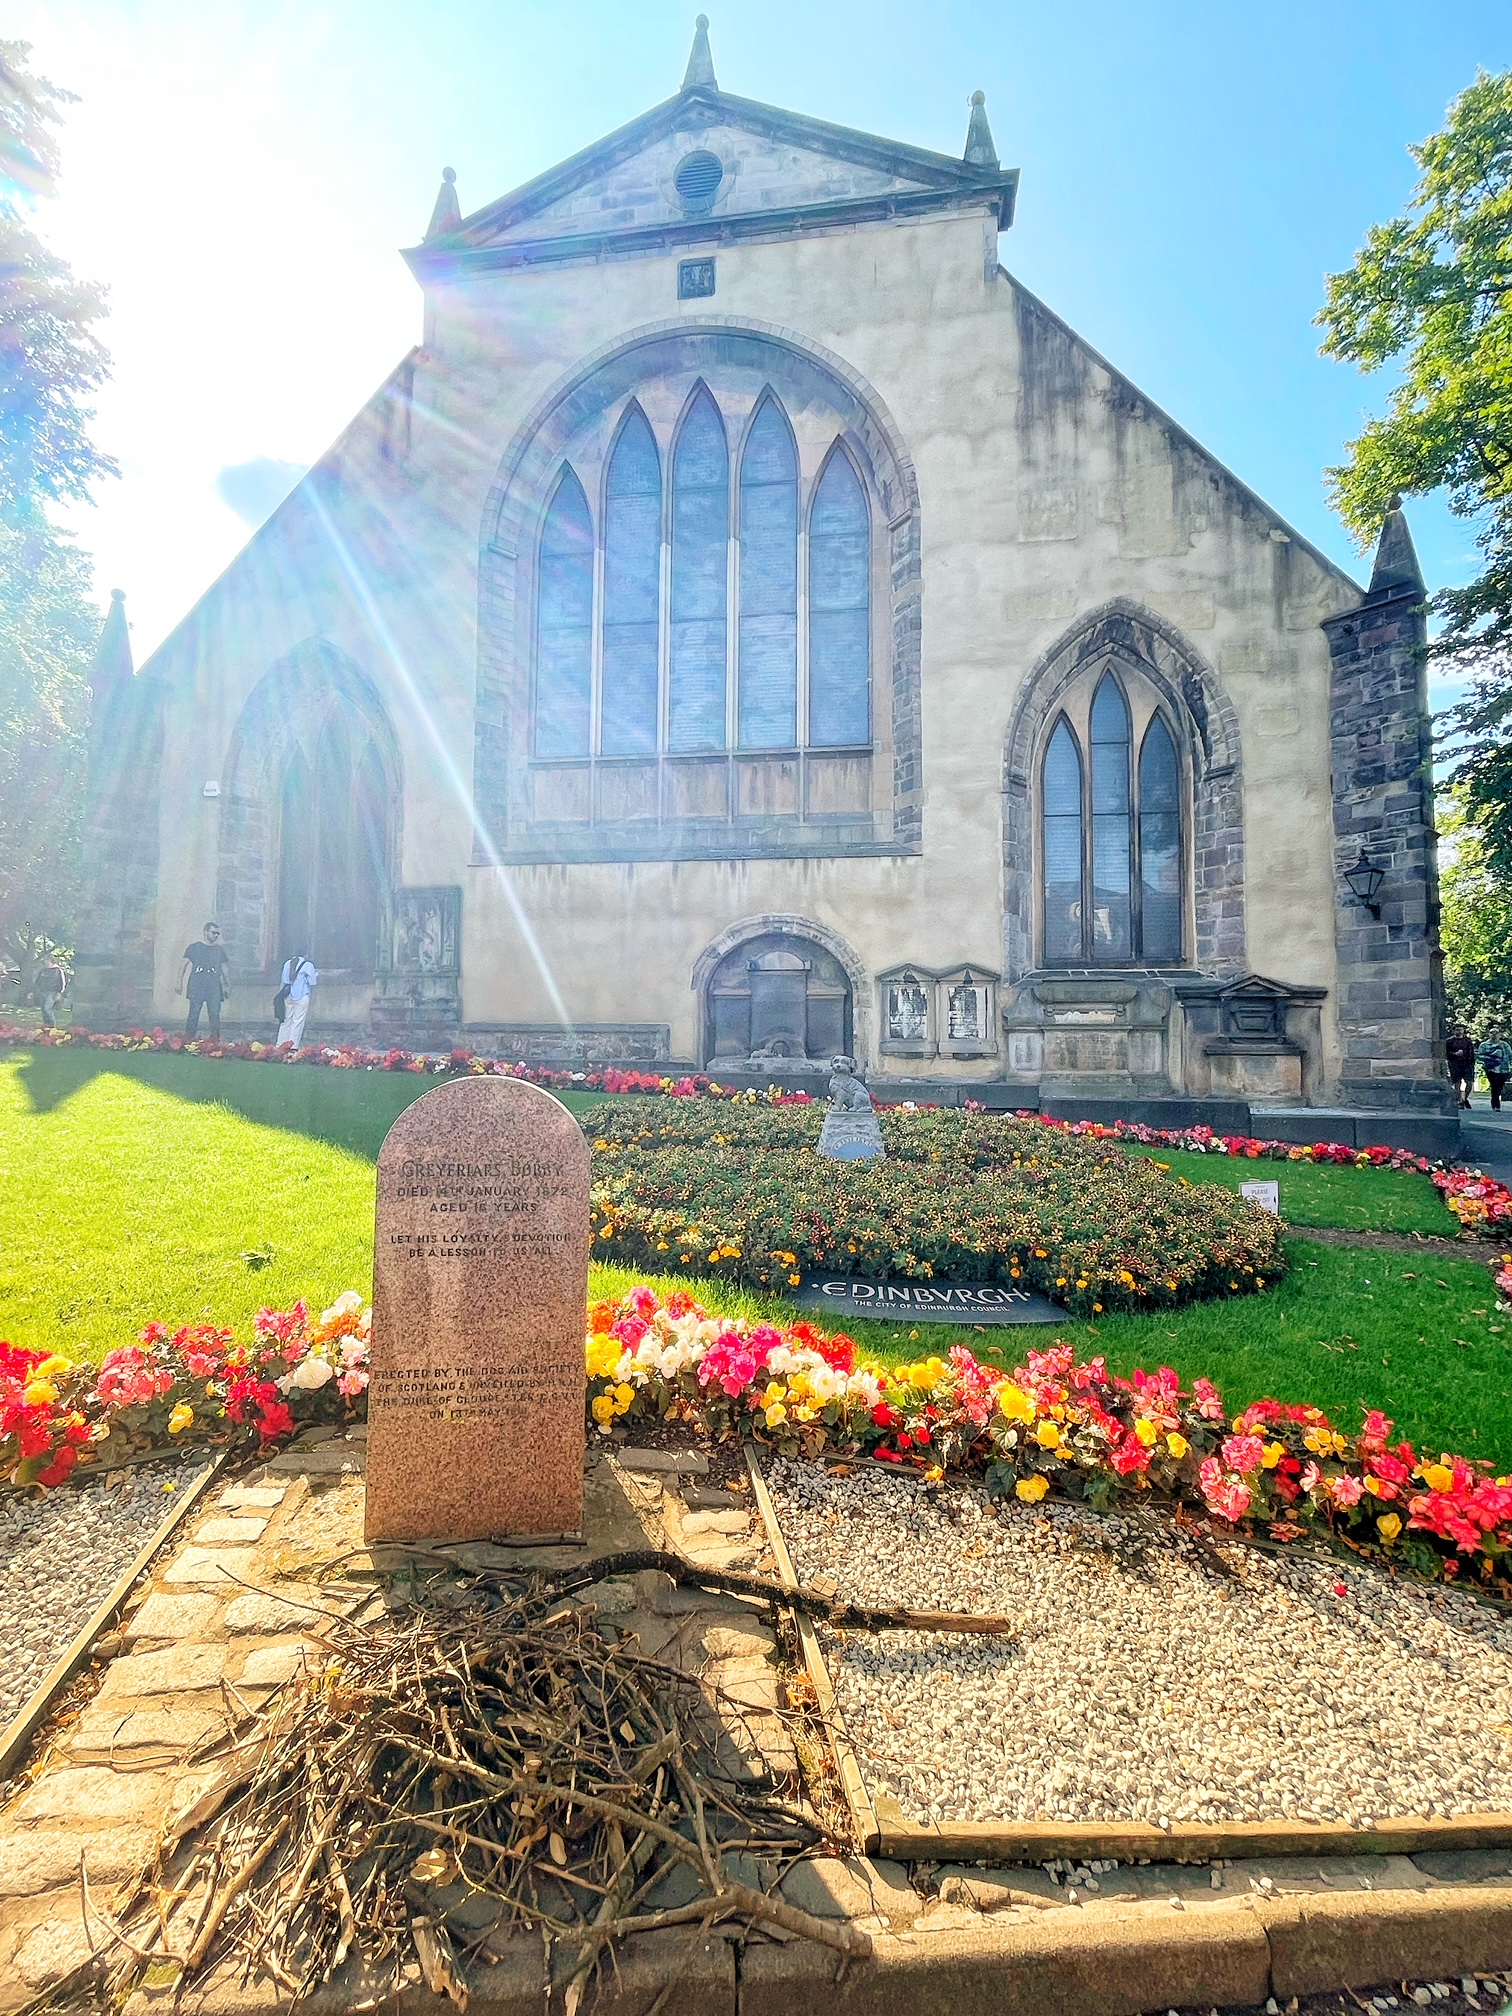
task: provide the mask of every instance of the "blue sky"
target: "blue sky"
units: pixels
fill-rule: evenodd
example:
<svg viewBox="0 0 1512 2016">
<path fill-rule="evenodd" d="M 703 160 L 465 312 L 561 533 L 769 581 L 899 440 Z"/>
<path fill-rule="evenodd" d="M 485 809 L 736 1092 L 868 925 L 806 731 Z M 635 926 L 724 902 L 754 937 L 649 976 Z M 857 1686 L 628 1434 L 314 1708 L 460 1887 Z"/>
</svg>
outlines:
<svg viewBox="0 0 1512 2016">
<path fill-rule="evenodd" d="M 115 378 L 99 402 L 98 438 L 125 470 L 75 522 L 98 561 L 97 588 L 126 588 L 138 659 L 168 631 L 244 542 L 267 463 L 301 466 L 315 458 L 419 334 L 419 294 L 396 251 L 421 235 L 444 163 L 455 166 L 464 210 L 476 208 L 674 92 L 682 77 L 696 6 L 648 0 L 237 0 L 10 0 L 4 33 L 32 41 L 36 66 L 80 95 L 67 120 L 63 193 L 38 219 L 51 243 L 111 291 Z M 972 89 L 983 88 L 1000 155 L 1023 170 L 1017 224 L 1001 241 L 1002 261 L 1304 533 L 1349 567 L 1361 565 L 1325 500 L 1323 471 L 1387 387 L 1318 357 L 1313 324 L 1327 272 L 1348 263 L 1368 226 L 1399 211 L 1415 180 L 1406 145 L 1429 134 L 1477 69 L 1512 66 L 1512 11 L 1503 0 L 1279 0 L 1263 10 L 1224 1 L 936 0 L 704 0 L 723 88 L 943 151 L 961 151 Z M 1470 531 L 1427 502 L 1411 516 L 1430 582 L 1461 580 L 1474 568 Z"/>
</svg>

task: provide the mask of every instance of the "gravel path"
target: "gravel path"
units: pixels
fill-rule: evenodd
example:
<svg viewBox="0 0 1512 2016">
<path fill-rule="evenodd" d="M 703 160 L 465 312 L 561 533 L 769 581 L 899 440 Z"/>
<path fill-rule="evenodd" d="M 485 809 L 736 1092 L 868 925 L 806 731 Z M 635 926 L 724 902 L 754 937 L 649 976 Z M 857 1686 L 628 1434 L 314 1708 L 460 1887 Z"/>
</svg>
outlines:
<svg viewBox="0 0 1512 2016">
<path fill-rule="evenodd" d="M 182 1497 L 208 1466 L 171 1460 L 128 1469 L 113 1489 L 102 1481 L 61 1487 L 45 1494 L 10 1495 L 0 1500 L 0 1728 L 9 1723 L 170 1510 L 173 1496 Z"/>
<path fill-rule="evenodd" d="M 1136 1523 L 1063 1505 L 994 1504 L 975 1488 L 930 1492 L 915 1481 L 866 1470 L 835 1480 L 818 1465 L 773 1463 L 768 1478 L 799 1579 L 828 1573 L 853 1601 L 1014 1613 L 1024 1621 L 1016 1640 L 901 1634 L 824 1636 L 842 1712 L 873 1791 L 890 1791 L 914 1820 L 1195 1820 L 1282 1818 L 1360 1823 L 1383 1817 L 1512 1810 L 1512 1624 L 1464 1597 L 1362 1568 L 1226 1548 L 1230 1580 L 1163 1520 Z"/>
</svg>

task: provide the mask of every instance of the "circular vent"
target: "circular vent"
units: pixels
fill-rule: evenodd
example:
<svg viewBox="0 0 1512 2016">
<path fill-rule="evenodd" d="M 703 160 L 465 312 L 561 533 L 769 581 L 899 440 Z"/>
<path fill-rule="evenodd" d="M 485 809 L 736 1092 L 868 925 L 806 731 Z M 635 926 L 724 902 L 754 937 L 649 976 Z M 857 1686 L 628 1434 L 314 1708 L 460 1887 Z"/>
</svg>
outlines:
<svg viewBox="0 0 1512 2016">
<path fill-rule="evenodd" d="M 707 209 L 711 206 L 722 182 L 724 173 L 722 163 L 712 151 L 700 150 L 685 157 L 676 170 L 674 185 L 685 209 L 691 211 Z"/>
</svg>

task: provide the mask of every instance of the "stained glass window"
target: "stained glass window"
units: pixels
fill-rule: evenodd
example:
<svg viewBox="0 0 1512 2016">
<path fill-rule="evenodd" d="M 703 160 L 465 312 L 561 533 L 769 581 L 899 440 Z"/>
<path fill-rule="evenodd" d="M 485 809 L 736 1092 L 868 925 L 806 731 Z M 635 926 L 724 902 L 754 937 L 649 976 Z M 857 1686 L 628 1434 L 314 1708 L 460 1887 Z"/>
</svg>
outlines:
<svg viewBox="0 0 1512 2016">
<path fill-rule="evenodd" d="M 630 406 L 610 460 L 605 495 L 601 748 L 606 755 L 654 753 L 659 742 L 659 634 L 662 494 L 660 460 L 652 432 L 639 405 Z"/>
<path fill-rule="evenodd" d="M 816 747 L 861 746 L 870 741 L 870 548 L 868 503 L 854 467 L 844 452 L 830 456 L 817 489 L 810 521 L 809 564 L 810 641 L 809 704 L 809 743 Z"/>
<path fill-rule="evenodd" d="M 1157 714 L 1145 734 L 1139 765 L 1139 832 L 1143 957 L 1152 963 L 1178 962 L 1182 951 L 1180 813 L 1180 781 L 1176 747 L 1164 720 Z"/>
<path fill-rule="evenodd" d="M 797 462 L 791 433 L 776 401 L 767 397 L 757 412 L 742 456 L 740 480 L 740 590 L 738 640 L 739 743 L 744 748 L 791 748 L 797 743 L 797 646 L 798 502 Z"/>
<path fill-rule="evenodd" d="M 729 458 L 724 428 L 711 395 L 701 388 L 679 434 L 672 467 L 672 512 L 669 748 L 678 753 L 726 747 L 726 692 L 729 512 Z"/>
<path fill-rule="evenodd" d="M 1106 674 L 1095 692 L 1091 716 L 1092 830 L 1092 958 L 1099 960 L 1127 960 L 1132 953 L 1130 790 L 1130 752 L 1131 730 L 1128 707 L 1116 679 Z"/>
<path fill-rule="evenodd" d="M 1083 849 L 1082 764 L 1078 746 L 1068 723 L 1062 717 L 1051 738 L 1043 766 L 1044 919 L 1045 960 L 1050 963 L 1079 961 L 1082 957 L 1082 876 Z"/>
<path fill-rule="evenodd" d="M 586 496 L 570 466 L 563 470 L 547 513 L 540 552 L 537 624 L 537 673 L 535 747 L 538 758 L 584 757 L 589 751 L 591 690 L 594 543 L 592 523 Z"/>
</svg>

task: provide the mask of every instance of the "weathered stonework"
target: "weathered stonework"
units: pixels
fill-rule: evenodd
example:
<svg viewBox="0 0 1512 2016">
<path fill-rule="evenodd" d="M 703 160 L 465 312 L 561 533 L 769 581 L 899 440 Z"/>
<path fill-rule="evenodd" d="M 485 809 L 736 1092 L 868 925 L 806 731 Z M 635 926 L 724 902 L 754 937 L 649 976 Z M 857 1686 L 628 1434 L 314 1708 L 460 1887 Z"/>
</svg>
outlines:
<svg viewBox="0 0 1512 2016">
<path fill-rule="evenodd" d="M 1425 593 L 1404 519 L 1394 511 L 1384 529 L 1371 587 L 1360 608 L 1326 621 L 1332 668 L 1331 724 L 1339 1057 L 1336 1084 L 1340 1104 L 1449 1113 L 1455 1104 L 1442 1056 L 1443 990 L 1436 841 L 1433 819 L 1431 724 L 1427 705 Z M 1344 876 L 1362 854 L 1384 871 L 1375 915 L 1350 892 Z"/>
</svg>

